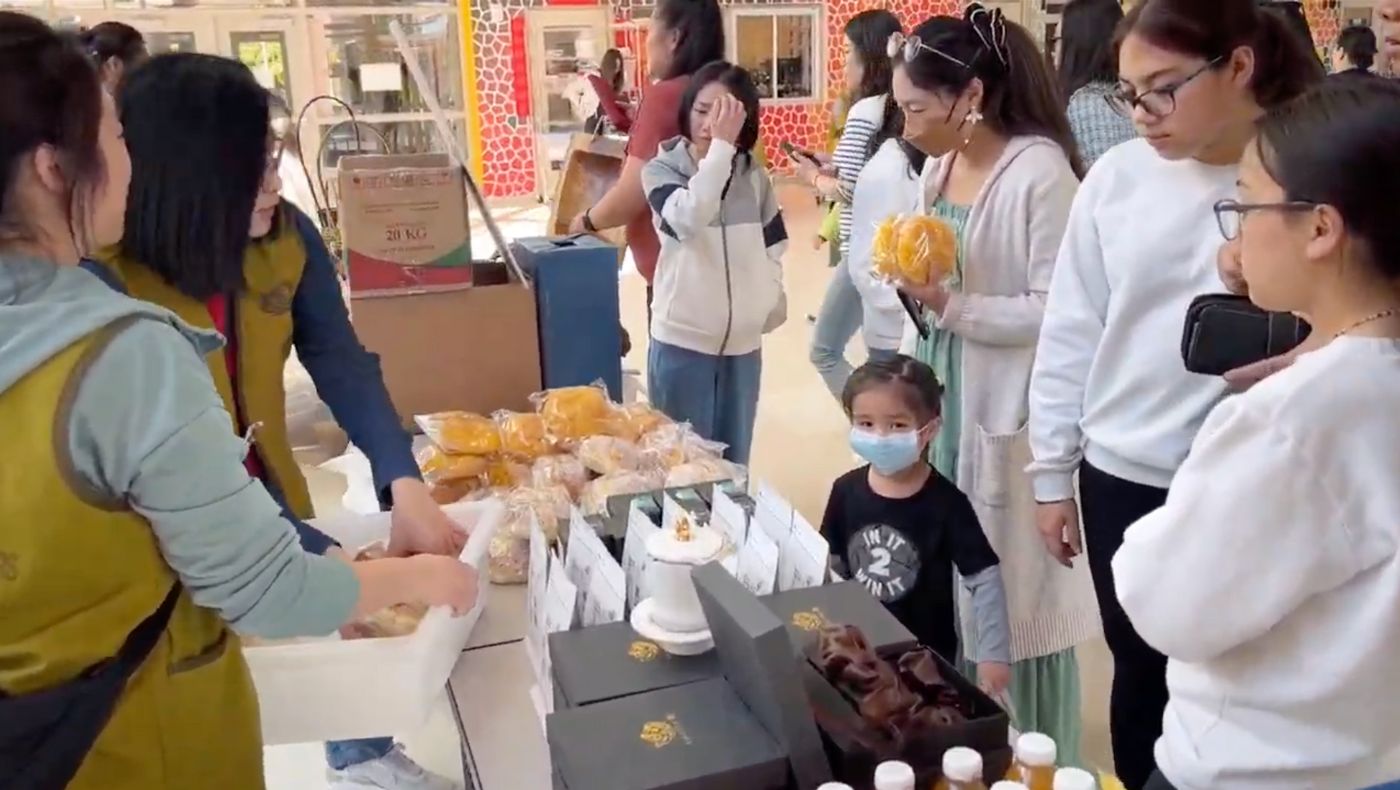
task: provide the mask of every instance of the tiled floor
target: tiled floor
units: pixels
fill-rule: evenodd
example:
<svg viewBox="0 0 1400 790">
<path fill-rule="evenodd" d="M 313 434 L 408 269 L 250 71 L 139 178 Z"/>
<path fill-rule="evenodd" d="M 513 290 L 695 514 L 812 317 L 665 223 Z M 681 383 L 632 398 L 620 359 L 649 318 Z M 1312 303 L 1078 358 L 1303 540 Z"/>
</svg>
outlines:
<svg viewBox="0 0 1400 790">
<path fill-rule="evenodd" d="M 803 188 L 783 185 L 779 190 L 792 242 L 785 264 L 789 304 L 789 321 L 765 342 L 762 392 L 753 458 L 753 472 L 790 498 L 806 517 L 815 522 L 820 520 L 831 481 L 854 465 L 846 440 L 848 424 L 807 359 L 812 327 L 805 317 L 817 312 L 830 275 L 826 250 L 815 251 L 811 243 L 822 214 Z M 1107 696 L 1112 671 L 1105 645 L 1098 641 L 1080 648 L 1079 655 L 1083 682 L 1084 756 L 1094 767 L 1110 766 L 1107 726 Z M 269 785 L 272 790 L 320 790 L 320 752 L 313 747 L 283 747 L 269 751 Z M 634 338 L 646 337 L 644 282 L 629 269 L 621 279 L 623 322 Z M 547 215 L 545 208 L 504 209 L 495 215 L 507 239 L 541 234 Z M 434 761 L 450 752 L 450 745 L 439 742 L 451 735 L 442 727 L 425 735 L 422 747 L 410 739 L 409 748 Z M 320 475 L 314 487 L 335 501 L 338 481 Z M 639 370 L 645 367 L 645 343 L 637 343 L 627 366 Z M 474 233 L 474 249 L 484 254 L 494 248 L 483 228 Z M 858 342 L 851 350 L 852 362 L 859 361 Z"/>
</svg>

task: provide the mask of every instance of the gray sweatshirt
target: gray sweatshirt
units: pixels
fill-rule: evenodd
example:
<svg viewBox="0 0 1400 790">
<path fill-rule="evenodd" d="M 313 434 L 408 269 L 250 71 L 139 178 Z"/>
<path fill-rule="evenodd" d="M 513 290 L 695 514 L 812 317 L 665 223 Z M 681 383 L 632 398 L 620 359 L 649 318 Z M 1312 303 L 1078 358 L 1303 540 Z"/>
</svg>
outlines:
<svg viewBox="0 0 1400 790">
<path fill-rule="evenodd" d="M 161 308 L 118 294 L 87 271 L 14 256 L 0 256 L 0 394 L 73 343 L 119 319 L 136 316 L 153 319 L 136 321 L 111 341 L 85 374 L 73 406 L 67 450 L 80 477 L 100 495 L 124 501 L 150 522 L 165 559 L 198 605 L 217 611 L 238 632 L 269 638 L 331 633 L 348 618 L 358 598 L 358 583 L 351 569 L 339 560 L 303 553 L 294 530 L 263 485 L 251 479 L 242 463 L 244 449 L 210 377 L 203 355 L 221 346 L 219 335 L 195 331 Z"/>
</svg>

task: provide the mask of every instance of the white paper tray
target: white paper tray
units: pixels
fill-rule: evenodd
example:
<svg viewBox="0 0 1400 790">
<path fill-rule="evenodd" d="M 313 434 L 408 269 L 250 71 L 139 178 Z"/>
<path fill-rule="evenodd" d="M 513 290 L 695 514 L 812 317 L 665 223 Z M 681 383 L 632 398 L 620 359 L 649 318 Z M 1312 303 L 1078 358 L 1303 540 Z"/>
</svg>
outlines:
<svg viewBox="0 0 1400 790">
<path fill-rule="evenodd" d="M 344 641 L 335 636 L 247 647 L 245 653 L 258 694 L 265 745 L 388 736 L 420 728 L 427 719 L 432 705 L 441 693 L 485 605 L 490 586 L 483 571 L 477 605 L 469 615 L 454 619 L 446 607 L 431 608 L 414 633 L 403 637 Z M 482 570 L 491 535 L 501 522 L 504 510 L 499 500 L 447 505 L 444 512 L 472 532 L 461 559 Z M 350 552 L 389 535 L 390 514 L 344 515 L 309 522 L 341 542 Z"/>
</svg>

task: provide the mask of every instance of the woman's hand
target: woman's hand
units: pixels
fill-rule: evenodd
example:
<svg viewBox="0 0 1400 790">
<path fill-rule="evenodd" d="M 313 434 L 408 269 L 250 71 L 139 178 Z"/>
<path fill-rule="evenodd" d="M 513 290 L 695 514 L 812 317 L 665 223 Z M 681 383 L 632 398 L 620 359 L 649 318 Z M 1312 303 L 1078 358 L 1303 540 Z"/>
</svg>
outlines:
<svg viewBox="0 0 1400 790">
<path fill-rule="evenodd" d="M 940 283 L 916 284 L 906 281 L 901 281 L 898 286 L 900 290 L 913 297 L 941 317 L 952 293 Z"/>
<path fill-rule="evenodd" d="M 584 224 L 584 213 L 580 213 L 573 218 L 570 222 L 568 230 L 569 234 L 583 234 L 588 232 Z"/>
<path fill-rule="evenodd" d="M 1011 668 L 1008 664 L 999 662 L 979 662 L 977 666 L 977 678 L 979 688 L 989 695 L 994 696 L 999 695 L 1007 689 L 1011 680 Z"/>
<path fill-rule="evenodd" d="M 1072 560 L 1082 553 L 1082 542 L 1077 503 L 1073 498 L 1061 501 L 1049 503 L 1038 503 L 1036 507 L 1036 525 L 1050 555 L 1065 568 L 1073 567 Z"/>
<path fill-rule="evenodd" d="M 406 588 L 411 596 L 411 602 L 432 606 L 445 605 L 451 607 L 455 616 L 461 616 L 471 611 L 477 601 L 479 586 L 479 577 L 475 568 L 452 557 L 428 555 L 418 555 L 404 561 L 411 564 L 411 580 Z"/>
<path fill-rule="evenodd" d="M 746 111 L 742 103 L 730 94 L 725 93 L 717 99 L 711 109 L 710 127 L 713 138 L 735 145 L 742 130 L 746 119 Z"/>
<path fill-rule="evenodd" d="M 406 478 L 394 482 L 391 487 L 394 503 L 388 552 L 390 557 L 404 557 L 419 554 L 437 554 L 457 558 L 466 542 L 467 532 L 444 513 L 440 505 L 434 501 L 426 484 L 418 480 Z"/>
</svg>

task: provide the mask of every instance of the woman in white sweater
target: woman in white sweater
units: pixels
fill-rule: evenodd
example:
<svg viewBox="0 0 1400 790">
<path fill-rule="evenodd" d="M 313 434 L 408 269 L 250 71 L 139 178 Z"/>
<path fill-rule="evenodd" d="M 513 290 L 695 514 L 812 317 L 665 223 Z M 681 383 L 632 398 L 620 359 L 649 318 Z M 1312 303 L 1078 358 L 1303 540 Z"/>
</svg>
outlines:
<svg viewBox="0 0 1400 790">
<path fill-rule="evenodd" d="M 932 366 L 946 388 L 941 425 L 929 452 L 936 469 L 967 493 L 990 542 L 1000 558 L 1009 609 L 1013 666 L 1010 690 L 1019 729 L 1046 732 L 1059 742 L 1062 763 L 1077 762 L 1080 721 L 1079 675 L 1073 648 L 1096 634 L 1098 624 L 1086 569 L 1064 570 L 1043 553 L 1034 529 L 1034 501 L 1028 476 L 1027 391 L 1051 273 L 1078 180 L 1079 162 L 1068 123 L 1052 80 L 1027 31 L 974 3 L 963 17 L 934 17 L 891 47 L 896 63 L 892 92 L 905 115 L 905 138 L 931 157 L 922 178 L 922 209 L 951 224 L 959 237 L 958 267 L 949 280 L 927 286 L 901 286 L 924 305 L 931 338 L 918 344 L 916 357 Z M 966 643 L 975 642 L 975 628 L 964 596 L 961 619 Z"/>
<path fill-rule="evenodd" d="M 1119 606 L 1109 565 L 1128 525 L 1165 502 L 1167 488 L 1205 416 L 1226 392 L 1223 381 L 1186 372 L 1178 350 L 1187 305 L 1197 295 L 1225 290 L 1215 267 L 1220 241 L 1210 206 L 1234 194 L 1239 160 L 1261 109 L 1295 96 L 1322 75 L 1314 57 L 1305 52 L 1279 18 L 1258 11 L 1253 0 L 1141 0 L 1120 25 L 1118 105 L 1135 123 L 1142 137 L 1113 148 L 1096 163 L 1076 196 L 1051 287 L 1030 389 L 1031 440 L 1038 526 L 1050 552 L 1067 566 L 1080 552 L 1079 512 L 1075 500 L 1076 471 L 1088 551 L 1106 637 L 1115 661 L 1110 723 L 1116 769 L 1129 790 L 1140 790 L 1150 776 L 1166 698 L 1166 659 L 1142 640 Z"/>
<path fill-rule="evenodd" d="M 1400 387 L 1400 213 L 1392 195 L 1400 178 L 1400 85 L 1377 81 L 1330 82 L 1265 117 L 1240 166 L 1240 198 L 1216 204 L 1220 229 L 1237 249 L 1251 299 L 1262 308 L 1308 315 L 1319 348 L 1210 413 L 1172 484 L 1165 505 L 1131 526 L 1112 564 L 1120 601 L 1145 640 L 1169 656 L 1165 731 L 1155 750 L 1161 774 L 1149 787 L 1203 790 L 1218 788 L 1360 788 L 1400 779 L 1400 708 L 1393 703 L 1400 676 L 1400 486 L 1400 414 L 1394 406 Z"/>
</svg>

